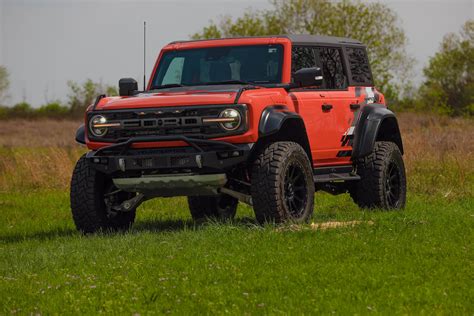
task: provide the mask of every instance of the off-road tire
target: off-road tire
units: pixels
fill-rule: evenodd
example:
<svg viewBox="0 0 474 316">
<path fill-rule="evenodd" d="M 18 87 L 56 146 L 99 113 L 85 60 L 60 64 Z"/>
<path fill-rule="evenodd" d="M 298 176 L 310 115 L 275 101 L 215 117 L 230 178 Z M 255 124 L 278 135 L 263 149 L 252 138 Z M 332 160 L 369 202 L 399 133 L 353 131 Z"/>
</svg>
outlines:
<svg viewBox="0 0 474 316">
<path fill-rule="evenodd" d="M 253 206 L 257 221 L 262 224 L 266 222 L 275 223 L 280 223 L 288 221 L 299 223 L 307 222 L 310 218 L 313 212 L 315 190 L 314 185 L 313 172 L 310 161 L 306 153 L 299 144 L 292 142 L 276 142 L 268 145 L 259 153 L 252 166 L 251 181 L 251 191 Z M 299 198 L 305 200 L 302 202 L 299 200 L 291 199 L 291 192 L 289 186 L 292 177 L 289 174 L 292 170 L 300 174 L 293 187 L 295 194 L 298 192 Z M 300 207 L 293 207 L 294 203 L 299 203 Z"/>
<path fill-rule="evenodd" d="M 111 231 L 126 230 L 130 228 L 133 223 L 135 218 L 136 210 L 125 212 L 121 212 L 114 214 L 108 214 L 104 199 L 104 191 L 111 180 L 101 173 L 92 168 L 84 155 L 79 160 L 76 165 L 71 179 L 70 200 L 73 219 L 77 229 L 85 234 L 94 233 L 100 231 Z"/>
<path fill-rule="evenodd" d="M 233 219 L 236 213 L 238 202 L 238 200 L 230 196 L 221 194 L 222 195 L 210 196 L 192 196 L 188 197 L 188 203 L 191 215 L 194 221 L 198 221 L 210 218 L 219 220 L 224 221 Z"/>
<path fill-rule="evenodd" d="M 352 198 L 356 204 L 363 208 L 399 209 L 404 208 L 406 201 L 406 177 L 404 164 L 401 152 L 396 144 L 392 142 L 382 141 L 376 142 L 372 153 L 356 162 L 357 166 L 357 172 L 361 178 L 349 191 Z M 396 168 L 395 172 L 392 168 Z"/>
</svg>

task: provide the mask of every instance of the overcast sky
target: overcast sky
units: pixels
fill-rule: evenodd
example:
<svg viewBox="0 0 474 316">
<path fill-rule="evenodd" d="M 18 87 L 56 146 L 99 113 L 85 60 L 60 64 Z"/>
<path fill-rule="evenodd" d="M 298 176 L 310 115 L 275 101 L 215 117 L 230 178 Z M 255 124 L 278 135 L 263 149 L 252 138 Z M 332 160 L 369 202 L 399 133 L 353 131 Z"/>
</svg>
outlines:
<svg viewBox="0 0 474 316">
<path fill-rule="evenodd" d="M 9 105 L 25 100 L 36 106 L 57 99 L 65 100 L 68 91 L 66 82 L 70 80 L 82 82 L 87 78 L 115 86 L 121 77 L 134 76 L 142 86 L 142 29 L 143 21 L 147 20 L 148 32 L 147 67 L 150 71 L 161 47 L 171 41 L 186 38 L 223 14 L 240 15 L 248 8 L 260 9 L 269 8 L 268 0 L 179 0 L 175 1 L 155 0 L 126 1 L 120 0 L 0 0 L 0 63 L 9 69 L 11 83 Z M 444 34 L 448 32 L 457 32 L 466 20 L 474 18 L 474 0 L 382 0 L 398 13 L 410 42 L 408 51 L 417 61 L 415 72 L 417 82 L 421 81 L 421 69 L 437 49 Z"/>
</svg>

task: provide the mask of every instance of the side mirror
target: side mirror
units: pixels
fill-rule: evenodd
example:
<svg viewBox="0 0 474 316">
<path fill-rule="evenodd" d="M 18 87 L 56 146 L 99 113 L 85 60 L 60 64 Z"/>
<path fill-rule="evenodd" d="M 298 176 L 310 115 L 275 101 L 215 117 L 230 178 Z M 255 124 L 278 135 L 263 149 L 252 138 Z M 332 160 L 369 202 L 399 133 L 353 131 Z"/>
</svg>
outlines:
<svg viewBox="0 0 474 316">
<path fill-rule="evenodd" d="M 323 76 L 322 71 L 319 67 L 315 67 L 313 68 L 304 68 L 300 69 L 294 73 L 293 77 L 294 83 L 296 87 L 302 87 L 321 86 L 323 83 Z"/>
<path fill-rule="evenodd" d="M 119 95 L 122 96 L 130 96 L 134 94 L 138 89 L 138 85 L 136 80 L 132 78 L 123 78 L 119 80 Z"/>
</svg>

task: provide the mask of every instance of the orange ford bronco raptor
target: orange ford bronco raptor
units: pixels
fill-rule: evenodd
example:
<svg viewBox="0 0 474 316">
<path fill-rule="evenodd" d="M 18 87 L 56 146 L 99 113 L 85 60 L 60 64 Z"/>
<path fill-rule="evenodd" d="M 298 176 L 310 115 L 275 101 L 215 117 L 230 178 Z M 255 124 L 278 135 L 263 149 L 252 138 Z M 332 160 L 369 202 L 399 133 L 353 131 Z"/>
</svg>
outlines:
<svg viewBox="0 0 474 316">
<path fill-rule="evenodd" d="M 406 180 L 403 159 L 403 145 L 396 117 L 386 106 L 384 96 L 375 89 L 365 46 L 355 39 L 302 35 L 277 36 L 172 42 L 162 49 L 145 91 L 139 91 L 135 80 L 127 78 L 119 81 L 120 97 L 99 96 L 85 113 L 85 124 L 78 129 L 75 139 L 91 150 L 78 161 L 73 173 L 70 192 L 72 213 L 77 228 L 85 233 L 111 229 L 128 229 L 134 220 L 136 209 L 143 201 L 157 197 L 187 196 L 191 215 L 195 220 L 208 217 L 233 218 L 239 201 L 252 205 L 258 222 L 305 222 L 312 216 L 315 190 L 321 190 L 336 194 L 348 192 L 358 206 L 366 208 L 399 209 L 404 207 L 406 198 Z"/>
</svg>

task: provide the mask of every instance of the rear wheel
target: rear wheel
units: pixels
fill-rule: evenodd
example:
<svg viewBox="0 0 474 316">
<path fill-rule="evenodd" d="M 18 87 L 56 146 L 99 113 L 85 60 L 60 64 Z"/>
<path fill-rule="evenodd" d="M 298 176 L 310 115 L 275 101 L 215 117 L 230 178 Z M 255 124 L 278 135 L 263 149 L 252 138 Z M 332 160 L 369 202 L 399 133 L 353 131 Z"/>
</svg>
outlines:
<svg viewBox="0 0 474 316">
<path fill-rule="evenodd" d="M 238 200 L 234 198 L 224 194 L 212 196 L 192 196 L 188 197 L 188 203 L 191 215 L 194 220 L 202 220 L 208 218 L 212 218 L 220 220 L 228 220 L 233 219 L 236 213 L 238 202 Z"/>
<path fill-rule="evenodd" d="M 362 158 L 357 161 L 357 171 L 362 179 L 350 189 L 351 198 L 361 207 L 366 208 L 399 209 L 404 208 L 406 201 L 406 177 L 404 164 L 401 152 L 396 144 L 392 142 L 380 141 L 375 144 L 373 152 L 366 157 Z"/>
<path fill-rule="evenodd" d="M 306 153 L 299 144 L 292 142 L 275 142 L 264 148 L 255 161 L 252 169 L 251 190 L 253 205 L 256 217 L 259 223 L 270 222 L 278 223 L 288 221 L 300 222 L 305 222 L 309 220 L 313 212 L 314 200 L 314 185 L 313 174 L 310 162 Z"/>
<path fill-rule="evenodd" d="M 74 221 L 77 229 L 83 233 L 94 233 L 98 231 L 108 231 L 127 230 L 134 222 L 136 211 L 135 209 L 127 212 L 116 212 L 113 207 L 119 205 L 124 201 L 133 197 L 134 193 L 129 193 L 118 190 L 113 184 L 112 180 L 103 174 L 90 167 L 88 160 L 83 155 L 76 164 L 72 177 L 70 195 L 71 208 Z"/>
</svg>

